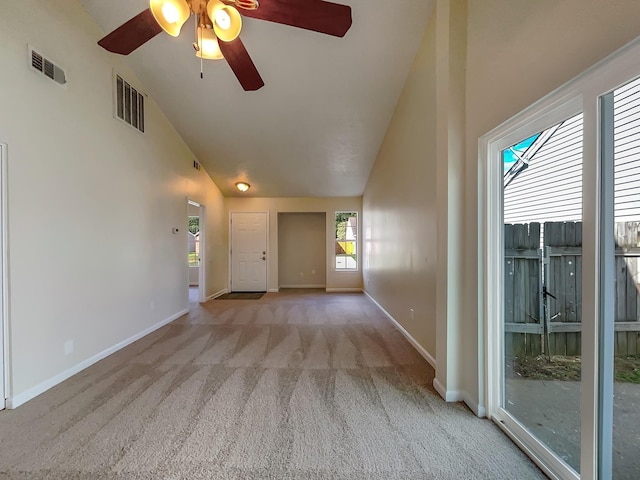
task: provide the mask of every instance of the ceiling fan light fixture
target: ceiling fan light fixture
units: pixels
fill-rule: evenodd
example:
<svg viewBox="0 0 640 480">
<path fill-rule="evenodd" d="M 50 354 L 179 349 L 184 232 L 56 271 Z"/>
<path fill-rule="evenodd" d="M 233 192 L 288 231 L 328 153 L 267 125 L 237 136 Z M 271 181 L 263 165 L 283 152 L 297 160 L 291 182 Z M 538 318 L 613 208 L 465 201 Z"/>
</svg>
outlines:
<svg viewBox="0 0 640 480">
<path fill-rule="evenodd" d="M 245 192 L 249 190 L 250 186 L 251 185 L 246 182 L 241 182 L 236 182 L 235 185 L 237 189 L 241 192 Z"/>
<path fill-rule="evenodd" d="M 215 60 L 224 58 L 219 46 L 218 40 L 215 35 L 212 29 L 206 28 L 198 27 L 198 36 L 197 34 L 198 41 L 196 55 L 199 58 Z"/>
<path fill-rule="evenodd" d="M 190 15 L 190 7 L 186 0 L 150 0 L 150 9 L 155 19 L 162 29 L 171 36 L 178 37 L 182 27 Z"/>
<path fill-rule="evenodd" d="M 245 10 L 255 10 L 259 7 L 259 3 L 258 0 L 235 0 L 234 5 Z"/>
<path fill-rule="evenodd" d="M 218 39 L 226 42 L 230 42 L 234 40 L 239 36 L 242 26 L 242 20 L 240 14 L 236 8 L 230 5 L 226 5 L 219 0 L 210 0 L 207 6 L 207 12 L 213 23 L 213 28 Z"/>
</svg>

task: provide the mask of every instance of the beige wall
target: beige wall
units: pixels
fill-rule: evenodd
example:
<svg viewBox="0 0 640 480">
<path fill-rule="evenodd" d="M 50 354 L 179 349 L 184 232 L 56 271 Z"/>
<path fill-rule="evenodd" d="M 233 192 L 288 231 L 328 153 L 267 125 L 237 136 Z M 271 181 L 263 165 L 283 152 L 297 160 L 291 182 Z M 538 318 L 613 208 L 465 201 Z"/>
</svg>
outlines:
<svg viewBox="0 0 640 480">
<path fill-rule="evenodd" d="M 326 286 L 326 271 L 327 265 L 326 258 L 327 252 L 326 213 L 278 213 L 278 231 L 279 287 L 316 288 Z"/>
<path fill-rule="evenodd" d="M 112 117 L 112 72 L 114 68 L 133 82 L 137 80 L 116 55 L 109 54 L 95 44 L 102 34 L 75 0 L 40 1 L 28 0 L 3 3 L 0 18 L 0 57 L 2 61 L 2 85 L 0 89 L 0 141 L 8 143 L 10 394 L 16 404 L 52 385 L 107 350 L 187 309 L 186 225 L 188 196 L 206 206 L 207 266 L 206 292 L 211 293 L 223 289 L 227 282 L 227 237 L 222 195 L 205 172 L 191 168 L 194 157 L 150 97 L 146 103 L 146 134 L 141 134 Z M 33 71 L 27 62 L 27 42 L 33 45 L 66 69 L 69 82 L 64 88 Z M 65 343 L 73 341 L 72 353 L 65 354 Z"/>
<path fill-rule="evenodd" d="M 226 228 L 228 233 L 228 224 L 231 212 L 267 212 L 269 225 L 268 242 L 267 289 L 275 292 L 278 288 L 278 268 L 279 264 L 278 253 L 278 212 L 294 213 L 309 212 L 322 212 L 326 214 L 326 269 L 326 286 L 327 290 L 336 289 L 362 289 L 362 268 L 355 272 L 337 272 L 334 268 L 335 242 L 334 212 L 342 210 L 362 212 L 362 197 L 334 198 L 245 198 L 231 197 L 225 199 L 226 219 Z M 361 241 L 357 247 L 362 251 Z M 360 266 L 362 255 L 359 261 Z"/>
<path fill-rule="evenodd" d="M 366 256 L 363 274 L 366 291 L 386 310 L 434 357 L 436 353 L 436 276 L 437 272 L 436 135 L 436 75 L 435 68 L 436 38 L 435 17 L 432 15 L 400 98 L 363 196 L 363 231 Z M 409 308 L 414 308 L 413 319 Z"/>
</svg>

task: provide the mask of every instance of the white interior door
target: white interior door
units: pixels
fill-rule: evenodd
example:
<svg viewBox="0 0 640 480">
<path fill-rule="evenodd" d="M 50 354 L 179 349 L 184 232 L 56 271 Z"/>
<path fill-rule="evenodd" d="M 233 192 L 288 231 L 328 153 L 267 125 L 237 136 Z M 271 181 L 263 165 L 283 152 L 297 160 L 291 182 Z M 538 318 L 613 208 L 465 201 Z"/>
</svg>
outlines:
<svg viewBox="0 0 640 480">
<path fill-rule="evenodd" d="M 231 290 L 235 292 L 253 292 L 266 291 L 267 283 L 267 212 L 257 213 L 232 213 L 231 218 Z"/>
</svg>

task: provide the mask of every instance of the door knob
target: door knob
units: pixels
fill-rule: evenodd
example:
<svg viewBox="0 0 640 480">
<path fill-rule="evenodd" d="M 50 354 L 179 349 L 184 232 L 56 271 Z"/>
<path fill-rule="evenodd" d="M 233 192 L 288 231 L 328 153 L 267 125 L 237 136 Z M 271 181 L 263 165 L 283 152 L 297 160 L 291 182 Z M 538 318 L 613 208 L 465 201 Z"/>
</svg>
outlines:
<svg viewBox="0 0 640 480">
<path fill-rule="evenodd" d="M 261 258 L 264 260 L 266 260 L 266 257 L 264 256 Z"/>
</svg>

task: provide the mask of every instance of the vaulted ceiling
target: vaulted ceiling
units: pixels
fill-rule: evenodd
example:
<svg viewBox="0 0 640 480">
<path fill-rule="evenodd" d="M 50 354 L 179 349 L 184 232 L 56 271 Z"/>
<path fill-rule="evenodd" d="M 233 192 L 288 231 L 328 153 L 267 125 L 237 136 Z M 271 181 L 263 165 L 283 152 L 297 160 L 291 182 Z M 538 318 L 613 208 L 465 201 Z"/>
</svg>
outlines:
<svg viewBox="0 0 640 480">
<path fill-rule="evenodd" d="M 225 60 L 204 61 L 204 79 L 200 79 L 200 61 L 192 49 L 194 22 L 188 21 L 178 39 L 162 33 L 125 58 L 137 75 L 145 91 L 156 101 L 225 196 L 236 196 L 235 181 L 246 180 L 252 185 L 249 195 L 270 197 L 357 196 L 362 194 L 431 13 L 434 0 L 335 0 L 352 7 L 353 24 L 343 39 L 306 30 L 244 17 L 241 38 L 266 85 L 258 91 L 244 92 Z M 106 34 L 149 6 L 148 0 L 79 0 Z"/>
</svg>

